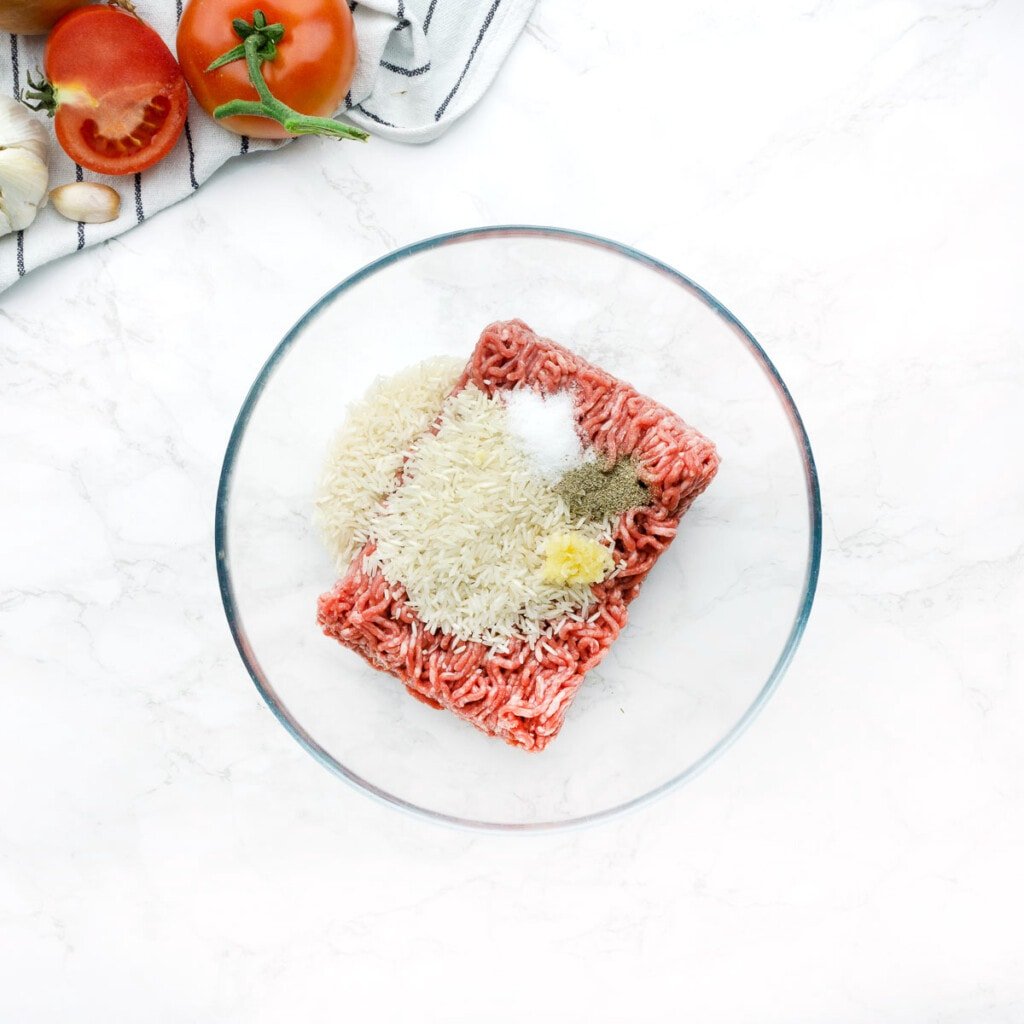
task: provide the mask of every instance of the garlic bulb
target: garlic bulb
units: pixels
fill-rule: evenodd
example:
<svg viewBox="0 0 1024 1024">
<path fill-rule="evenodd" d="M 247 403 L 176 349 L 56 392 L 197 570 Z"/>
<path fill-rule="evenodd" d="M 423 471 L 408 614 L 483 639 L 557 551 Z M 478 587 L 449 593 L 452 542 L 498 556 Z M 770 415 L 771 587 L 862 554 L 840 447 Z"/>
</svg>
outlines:
<svg viewBox="0 0 1024 1024">
<path fill-rule="evenodd" d="M 56 187 L 50 193 L 49 197 L 56 211 L 70 220 L 95 224 L 108 222 L 118 218 L 121 201 L 118 193 L 110 186 L 92 182 L 77 182 Z"/>
<path fill-rule="evenodd" d="M 23 229 L 31 224 L 37 212 L 46 203 L 48 182 L 47 153 L 47 135 L 43 126 L 18 100 L 0 96 L 0 236 Z"/>
</svg>

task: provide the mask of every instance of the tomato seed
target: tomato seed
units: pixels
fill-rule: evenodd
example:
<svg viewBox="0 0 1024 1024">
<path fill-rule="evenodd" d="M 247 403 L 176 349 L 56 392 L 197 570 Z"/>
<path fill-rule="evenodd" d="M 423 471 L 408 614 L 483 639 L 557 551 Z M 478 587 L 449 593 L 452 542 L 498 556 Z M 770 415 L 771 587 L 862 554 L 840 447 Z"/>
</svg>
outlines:
<svg viewBox="0 0 1024 1024">
<path fill-rule="evenodd" d="M 166 120 L 171 110 L 171 101 L 163 95 L 156 95 L 148 102 L 142 112 L 142 119 L 132 132 L 115 139 L 103 134 L 94 118 L 83 121 L 80 130 L 83 139 L 94 152 L 106 156 L 116 156 L 135 153 L 149 145 Z"/>
</svg>

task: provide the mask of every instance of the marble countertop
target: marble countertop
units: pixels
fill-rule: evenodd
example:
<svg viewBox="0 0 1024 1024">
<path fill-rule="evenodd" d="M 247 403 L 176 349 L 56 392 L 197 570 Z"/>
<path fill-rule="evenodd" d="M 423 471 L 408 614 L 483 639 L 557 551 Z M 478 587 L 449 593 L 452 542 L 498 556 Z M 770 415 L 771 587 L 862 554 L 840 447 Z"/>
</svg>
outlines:
<svg viewBox="0 0 1024 1024">
<path fill-rule="evenodd" d="M 1022 131 L 1024 7 L 1010 2 L 811 0 L 644 5 L 632 18 L 610 0 L 542 0 L 505 70 L 478 108 L 435 145 L 353 147 L 309 140 L 228 166 L 195 196 L 117 240 L 35 272 L 0 297 L 0 686 L 0 1021 L 41 1022 L 511 1021 L 908 1022 L 1009 1024 L 1023 1020 L 1024 676 L 1024 487 L 1018 446 L 1024 433 Z M 800 404 L 818 458 L 826 517 L 820 593 L 802 646 L 782 686 L 754 727 L 698 780 L 637 813 L 588 830 L 526 838 L 458 832 L 403 816 L 343 786 L 295 744 L 260 700 L 236 654 L 220 608 L 211 535 L 217 475 L 234 416 L 261 363 L 298 314 L 337 280 L 393 247 L 452 228 L 503 222 L 552 223 L 622 239 L 682 269 L 732 308 L 766 347 Z"/>
</svg>

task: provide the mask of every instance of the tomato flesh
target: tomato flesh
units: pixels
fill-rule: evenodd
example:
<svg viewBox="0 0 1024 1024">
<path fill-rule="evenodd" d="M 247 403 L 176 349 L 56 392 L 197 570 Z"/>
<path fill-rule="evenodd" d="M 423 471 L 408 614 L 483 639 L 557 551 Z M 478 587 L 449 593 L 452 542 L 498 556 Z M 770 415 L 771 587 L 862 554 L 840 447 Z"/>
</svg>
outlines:
<svg viewBox="0 0 1024 1024">
<path fill-rule="evenodd" d="M 94 119 L 88 118 L 81 123 L 80 134 L 90 149 L 99 154 L 110 157 L 125 154 L 134 154 L 150 145 L 154 136 L 158 133 L 171 111 L 171 101 L 164 96 L 158 94 L 146 103 L 130 131 L 115 137 L 105 134 Z"/>
<path fill-rule="evenodd" d="M 54 127 L 60 145 L 73 160 L 92 171 L 113 175 L 136 173 L 153 165 L 169 153 L 182 133 L 187 109 L 187 91 L 182 73 L 172 54 L 155 31 L 135 17 L 116 7 L 90 6 L 73 11 L 57 23 L 47 43 L 44 61 L 46 76 L 54 88 L 57 104 Z"/>
<path fill-rule="evenodd" d="M 257 93 L 249 81 L 245 61 L 238 60 L 207 73 L 208 64 L 240 43 L 231 23 L 235 18 L 252 22 L 254 9 L 264 10 L 268 23 L 281 23 L 285 30 L 274 60 L 263 63 L 262 72 L 272 95 L 302 114 L 329 118 L 340 107 L 350 85 L 356 62 L 356 46 L 351 14 L 346 0 L 190 0 L 181 18 L 177 38 L 177 55 L 190 90 L 207 114 L 232 99 L 257 100 Z M 268 118 L 243 116 L 223 119 L 217 123 L 237 133 L 262 138 L 286 138 L 290 136 L 280 124 Z"/>
</svg>

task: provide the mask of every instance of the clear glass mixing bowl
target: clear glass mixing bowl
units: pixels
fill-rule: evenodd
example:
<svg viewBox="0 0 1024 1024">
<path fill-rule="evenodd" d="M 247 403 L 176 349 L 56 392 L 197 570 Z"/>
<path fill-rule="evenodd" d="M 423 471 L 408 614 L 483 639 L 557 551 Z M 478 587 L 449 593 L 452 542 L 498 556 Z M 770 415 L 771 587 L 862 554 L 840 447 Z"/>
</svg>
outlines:
<svg viewBox="0 0 1024 1024">
<path fill-rule="evenodd" d="M 392 252 L 343 281 L 305 313 L 268 359 L 239 413 L 225 456 L 216 509 L 216 545 L 223 604 L 240 654 L 259 691 L 282 724 L 310 753 L 340 777 L 393 806 L 451 824 L 509 830 L 551 828 L 603 819 L 649 800 L 695 775 L 734 741 L 775 690 L 805 628 L 815 590 L 821 546 L 820 497 L 810 443 L 790 394 L 765 352 L 733 315 L 699 286 L 664 264 L 621 244 L 577 232 L 537 227 L 497 227 L 455 232 Z M 718 477 L 684 519 L 678 536 L 631 607 L 629 624 L 600 667 L 585 678 L 559 735 L 543 753 L 527 755 L 409 697 L 401 685 L 321 634 L 315 622 L 317 596 L 333 584 L 336 574 L 311 520 L 312 503 L 325 452 L 351 401 L 375 379 L 435 354 L 468 356 L 482 327 L 494 320 L 520 318 L 671 408 L 717 443 L 722 460 Z"/>
</svg>

